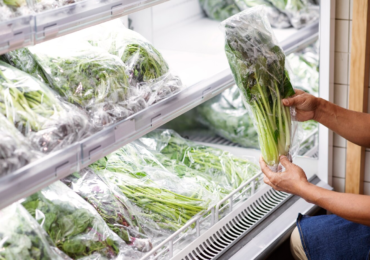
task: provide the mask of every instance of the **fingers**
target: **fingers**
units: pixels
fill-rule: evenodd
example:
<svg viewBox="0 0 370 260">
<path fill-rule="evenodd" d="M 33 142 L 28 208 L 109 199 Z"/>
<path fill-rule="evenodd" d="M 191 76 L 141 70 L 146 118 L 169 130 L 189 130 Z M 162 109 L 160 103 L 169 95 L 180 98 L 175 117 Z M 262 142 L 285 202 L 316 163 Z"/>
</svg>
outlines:
<svg viewBox="0 0 370 260">
<path fill-rule="evenodd" d="M 298 95 L 306 93 L 308 93 L 300 89 L 294 89 L 296 95 Z"/>
<path fill-rule="evenodd" d="M 273 189 L 278 190 L 280 189 L 276 186 L 277 185 L 272 184 L 272 182 L 268 179 L 266 175 L 264 175 L 264 183 L 265 183 L 273 188 Z"/>
<path fill-rule="evenodd" d="M 288 170 L 291 166 L 292 164 L 288 158 L 288 157 L 282 155 L 279 159 L 281 164 L 285 167 L 284 168 Z"/>
<path fill-rule="evenodd" d="M 284 99 L 283 100 L 283 104 L 286 106 L 297 106 L 304 103 L 305 99 L 303 95 L 299 94 L 300 95 L 295 95 L 295 96 Z"/>
</svg>

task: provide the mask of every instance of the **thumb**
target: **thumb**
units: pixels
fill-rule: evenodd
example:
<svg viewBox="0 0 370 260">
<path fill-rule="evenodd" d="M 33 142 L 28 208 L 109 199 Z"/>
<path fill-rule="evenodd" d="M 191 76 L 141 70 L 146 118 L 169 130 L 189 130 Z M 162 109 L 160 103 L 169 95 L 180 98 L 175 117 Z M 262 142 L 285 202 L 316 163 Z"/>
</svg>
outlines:
<svg viewBox="0 0 370 260">
<path fill-rule="evenodd" d="M 298 95 L 284 99 L 283 100 L 283 104 L 286 106 L 297 106 L 303 103 L 304 101 L 304 97 L 301 95 Z"/>
<path fill-rule="evenodd" d="M 283 156 L 283 155 L 279 157 L 280 161 L 280 162 L 284 167 L 286 169 L 290 168 L 290 167 L 292 164 L 289 160 L 287 156 Z"/>
</svg>

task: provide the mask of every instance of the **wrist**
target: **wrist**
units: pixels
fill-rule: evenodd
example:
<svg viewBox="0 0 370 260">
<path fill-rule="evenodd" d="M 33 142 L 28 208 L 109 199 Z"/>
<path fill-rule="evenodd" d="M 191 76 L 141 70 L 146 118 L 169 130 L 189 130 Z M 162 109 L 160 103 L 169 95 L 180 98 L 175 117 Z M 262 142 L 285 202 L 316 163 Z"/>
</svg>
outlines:
<svg viewBox="0 0 370 260">
<path fill-rule="evenodd" d="M 325 113 L 325 108 L 327 104 L 327 101 L 321 98 L 317 98 L 317 104 L 315 109 L 314 116 L 313 120 L 320 122 L 323 117 L 323 116 Z"/>
<path fill-rule="evenodd" d="M 312 194 L 310 190 L 312 189 L 312 186 L 316 186 L 307 181 L 304 181 L 299 183 L 296 189 L 295 195 L 296 195 L 306 200 L 306 201 L 311 203 L 313 198 L 312 199 L 310 195 Z"/>
</svg>

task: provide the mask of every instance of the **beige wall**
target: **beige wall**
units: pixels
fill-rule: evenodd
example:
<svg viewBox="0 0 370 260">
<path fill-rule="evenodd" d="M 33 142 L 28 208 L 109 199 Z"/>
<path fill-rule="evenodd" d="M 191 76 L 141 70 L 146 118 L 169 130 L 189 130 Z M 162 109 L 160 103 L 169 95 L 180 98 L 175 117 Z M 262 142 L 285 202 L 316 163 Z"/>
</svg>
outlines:
<svg viewBox="0 0 370 260">
<path fill-rule="evenodd" d="M 337 105 L 348 108 L 348 96 L 349 82 L 351 37 L 352 19 L 352 6 L 353 0 L 336 0 L 335 48 L 335 57 L 334 80 L 335 85 L 334 88 L 334 101 Z M 335 190 L 344 192 L 345 186 L 346 147 L 346 140 L 334 133 L 333 169 L 333 185 Z M 366 154 L 365 174 L 364 193 L 370 195 L 370 149 L 367 149 Z M 368 112 L 370 113 L 370 101 Z M 370 99 L 370 91 L 369 93 L 369 101 Z"/>
</svg>

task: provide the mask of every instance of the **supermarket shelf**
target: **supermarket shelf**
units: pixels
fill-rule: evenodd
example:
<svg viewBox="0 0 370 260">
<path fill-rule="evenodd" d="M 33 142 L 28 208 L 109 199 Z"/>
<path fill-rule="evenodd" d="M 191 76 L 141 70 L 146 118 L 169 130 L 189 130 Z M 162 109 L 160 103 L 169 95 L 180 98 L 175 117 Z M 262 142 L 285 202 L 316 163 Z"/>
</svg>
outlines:
<svg viewBox="0 0 370 260">
<path fill-rule="evenodd" d="M 106 128 L 90 137 L 65 149 L 46 156 L 32 163 L 12 174 L 4 177 L 0 179 L 0 209 L 14 202 L 35 192 L 51 183 L 85 167 L 126 144 L 142 136 L 217 95 L 234 84 L 234 81 L 230 69 L 228 68 L 220 72 L 216 73 L 211 77 L 193 84 L 168 98 L 126 119 Z M 300 47 L 307 42 L 307 36 L 304 29 L 297 32 L 301 35 Z M 290 37 L 281 44 L 284 50 L 288 46 L 295 45 L 292 42 L 293 37 Z"/>
<path fill-rule="evenodd" d="M 46 11 L 32 15 L 19 17 L 0 22 L 0 54 L 22 47 L 33 45 L 39 43 L 65 35 L 103 22 L 123 16 L 164 2 L 169 0 L 86 0 L 55 9 Z"/>
</svg>

